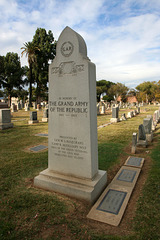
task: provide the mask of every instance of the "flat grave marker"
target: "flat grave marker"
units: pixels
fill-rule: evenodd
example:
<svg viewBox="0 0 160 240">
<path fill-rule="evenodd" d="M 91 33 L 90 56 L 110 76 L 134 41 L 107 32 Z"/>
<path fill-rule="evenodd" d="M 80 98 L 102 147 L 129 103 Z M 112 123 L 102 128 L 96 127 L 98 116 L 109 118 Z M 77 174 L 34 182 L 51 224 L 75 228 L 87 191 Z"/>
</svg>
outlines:
<svg viewBox="0 0 160 240">
<path fill-rule="evenodd" d="M 114 226 L 118 226 L 122 218 L 133 190 L 137 181 L 139 175 L 142 169 L 138 168 L 125 166 L 122 166 L 110 184 L 105 190 L 93 207 L 91 209 L 87 217 L 91 219 L 106 223 Z"/>
<path fill-rule="evenodd" d="M 111 183 L 108 186 L 102 194 L 98 200 L 91 209 L 87 216 L 87 218 L 101 222 L 109 224 L 114 226 L 118 226 L 119 225 L 123 215 L 126 208 L 132 192 L 132 188 L 127 186 L 116 185 Z"/>
<path fill-rule="evenodd" d="M 103 199 L 97 208 L 98 210 L 106 212 L 112 213 L 117 215 L 118 214 L 120 209 L 127 194 L 127 192 L 115 190 L 116 189 L 109 189 L 109 191 L 108 191 Z"/>
<path fill-rule="evenodd" d="M 127 166 L 122 166 L 115 176 L 113 180 L 112 179 L 112 184 L 124 186 L 127 186 L 131 188 L 132 189 L 133 189 L 136 183 L 138 178 L 141 171 L 141 169 L 139 168 Z"/>
<path fill-rule="evenodd" d="M 136 171 L 133 170 L 123 169 L 117 178 L 117 180 L 121 181 L 132 182 L 133 182 L 134 179 L 136 174 Z"/>
<path fill-rule="evenodd" d="M 46 137 L 48 137 L 48 134 L 46 133 L 38 133 L 40 134 L 35 134 L 35 136 Z"/>
<path fill-rule="evenodd" d="M 47 149 L 48 149 L 48 146 L 43 145 L 39 145 L 31 148 L 29 148 L 30 151 L 37 152 Z"/>
<path fill-rule="evenodd" d="M 137 157 L 129 156 L 126 161 L 124 165 L 127 166 L 134 166 L 132 167 L 142 168 L 142 167 L 144 163 L 144 158 Z"/>
</svg>

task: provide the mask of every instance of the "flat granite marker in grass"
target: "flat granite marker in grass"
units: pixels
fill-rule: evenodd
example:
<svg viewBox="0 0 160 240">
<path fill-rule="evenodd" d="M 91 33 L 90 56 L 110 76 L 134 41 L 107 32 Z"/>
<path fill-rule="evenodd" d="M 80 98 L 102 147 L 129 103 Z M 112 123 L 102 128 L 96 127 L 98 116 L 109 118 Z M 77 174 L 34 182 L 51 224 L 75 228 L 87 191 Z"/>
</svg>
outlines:
<svg viewBox="0 0 160 240">
<path fill-rule="evenodd" d="M 46 137 L 48 137 L 48 134 L 46 133 L 38 133 L 40 134 L 35 134 L 35 136 Z"/>
<path fill-rule="evenodd" d="M 62 32 L 58 40 L 56 51 L 56 56 L 49 68 L 49 145 L 48 168 L 42 172 L 34 180 L 34 185 L 38 187 L 59 192 L 74 197 L 88 201 L 89 203 L 93 203 L 98 198 L 105 186 L 107 181 L 107 176 L 105 171 L 98 170 L 98 155 L 97 132 L 97 120 L 96 97 L 96 76 L 95 65 L 91 62 L 87 56 L 87 50 L 85 42 L 80 35 L 68 27 L 66 27 Z"/>
<path fill-rule="evenodd" d="M 108 191 L 103 199 L 97 208 L 97 210 L 103 211 L 105 212 L 112 213 L 117 215 L 118 214 L 120 209 L 127 194 L 127 192 L 114 190 L 115 189 L 109 189 L 109 191 Z"/>
<path fill-rule="evenodd" d="M 30 151 L 37 152 L 44 150 L 48 148 L 48 146 L 43 145 L 39 145 L 31 148 L 29 148 Z"/>
<path fill-rule="evenodd" d="M 118 172 L 112 181 L 109 185 L 105 190 L 93 207 L 91 209 L 87 217 L 91 219 L 106 223 L 114 226 L 118 226 L 122 218 L 127 205 L 138 178 L 141 171 L 141 170 L 142 169 L 133 167 L 123 166 Z"/>
<path fill-rule="evenodd" d="M 142 168 L 144 162 L 144 158 L 137 157 L 129 156 L 124 165 L 126 166 L 130 166 L 135 167 Z"/>
</svg>

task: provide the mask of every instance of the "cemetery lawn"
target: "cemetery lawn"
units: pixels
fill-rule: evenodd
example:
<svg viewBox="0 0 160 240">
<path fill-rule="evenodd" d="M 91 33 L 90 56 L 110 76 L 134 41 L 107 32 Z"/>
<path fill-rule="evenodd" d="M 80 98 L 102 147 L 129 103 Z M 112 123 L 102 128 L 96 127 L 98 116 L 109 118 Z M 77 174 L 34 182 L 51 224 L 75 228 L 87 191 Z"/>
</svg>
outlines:
<svg viewBox="0 0 160 240">
<path fill-rule="evenodd" d="M 39 174 L 39 172 L 47 168 L 48 158 L 48 151 L 45 150 L 37 153 L 30 152 L 28 148 L 42 144 L 47 146 L 48 138 L 35 136 L 35 134 L 42 133 L 48 133 L 48 124 L 40 122 L 33 125 L 28 125 L 29 113 L 22 110 L 18 112 L 12 113 L 13 117 L 14 128 L 0 131 L 0 240 L 20 240 L 25 239 L 29 240 L 36 239 L 57 239 L 72 240 L 76 239 L 111 240 L 156 240 L 160 239 L 160 139 L 160 123 L 154 133 L 154 141 L 146 148 L 138 148 L 136 156 L 145 158 L 145 163 L 122 220 L 119 226 L 115 227 L 85 218 L 91 207 L 84 202 L 76 200 L 60 194 L 39 189 L 33 187 L 33 178 Z M 108 179 L 107 184 L 110 183 L 117 172 L 131 154 L 131 150 L 132 132 L 138 132 L 138 126 L 143 123 L 143 118 L 152 113 L 159 107 L 151 106 L 147 106 L 147 110 L 133 118 L 119 123 L 112 124 L 98 130 L 99 169 L 106 170 L 108 175 Z M 98 126 L 108 123 L 112 115 L 109 114 L 105 116 L 98 116 Z M 38 119 L 42 120 L 42 112 L 38 111 Z M 119 114 L 130 111 L 126 109 Z"/>
</svg>

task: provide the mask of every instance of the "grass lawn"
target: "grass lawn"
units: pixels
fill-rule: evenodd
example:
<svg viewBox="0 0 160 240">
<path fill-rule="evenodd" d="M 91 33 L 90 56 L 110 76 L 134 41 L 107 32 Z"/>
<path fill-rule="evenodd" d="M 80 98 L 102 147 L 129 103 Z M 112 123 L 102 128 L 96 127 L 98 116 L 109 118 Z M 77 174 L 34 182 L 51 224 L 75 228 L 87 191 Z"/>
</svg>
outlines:
<svg viewBox="0 0 160 240">
<path fill-rule="evenodd" d="M 0 216 L 0 239 L 5 240 L 10 239 L 17 240 L 28 239 L 26 240 L 39 239 L 62 239 L 66 240 L 73 239 L 85 239 L 130 240 L 134 239 L 145 240 L 156 240 L 160 239 L 160 129 L 159 124 L 154 134 L 154 139 L 147 149 L 138 147 L 136 156 L 145 158 L 145 163 L 123 218 L 119 226 L 115 227 L 85 218 L 89 211 L 89 207 L 85 202 L 70 198 L 56 193 L 33 188 L 33 178 L 39 174 L 39 172 L 47 168 L 48 160 L 48 152 L 44 151 L 37 153 L 29 152 L 28 148 L 41 144 L 47 144 L 48 138 L 35 136 L 36 133 L 48 133 L 48 123 L 44 123 L 40 122 L 33 125 L 28 125 L 29 113 L 22 110 L 13 114 L 12 120 L 14 124 L 14 128 L 0 131 Z M 134 118 L 121 122 L 109 125 L 98 130 L 99 169 L 106 170 L 108 175 L 108 183 L 110 182 L 130 154 L 131 149 L 132 133 L 138 131 L 138 126 L 143 123 L 143 118 L 152 113 L 159 108 L 155 106 L 147 106 L 147 112 L 145 107 L 141 108 L 142 112 Z M 109 112 L 106 116 L 97 116 L 98 126 L 108 123 L 111 117 Z M 38 118 L 41 122 L 42 116 L 42 112 L 38 111 Z M 129 109 L 120 111 L 120 113 L 128 113 Z"/>
</svg>

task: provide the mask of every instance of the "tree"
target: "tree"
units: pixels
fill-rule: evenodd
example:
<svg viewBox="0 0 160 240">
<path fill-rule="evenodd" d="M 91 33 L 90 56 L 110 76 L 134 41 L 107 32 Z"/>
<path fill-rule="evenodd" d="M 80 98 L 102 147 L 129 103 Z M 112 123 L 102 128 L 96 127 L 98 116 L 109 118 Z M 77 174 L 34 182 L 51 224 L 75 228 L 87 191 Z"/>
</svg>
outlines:
<svg viewBox="0 0 160 240">
<path fill-rule="evenodd" d="M 36 94 L 37 102 L 39 102 L 41 97 L 45 94 L 43 93 L 48 91 L 47 87 L 48 79 L 48 71 L 49 61 L 54 59 L 54 58 L 56 54 L 56 41 L 54 41 L 53 33 L 52 33 L 49 29 L 48 34 L 45 29 L 41 28 L 37 28 L 37 29 L 33 38 L 33 39 L 32 43 L 36 46 L 38 47 L 39 51 L 36 51 L 35 55 L 37 60 L 36 65 L 33 66 L 33 72 L 34 72 L 37 85 Z"/>
<path fill-rule="evenodd" d="M 157 84 L 154 80 L 153 82 L 147 81 L 149 82 L 144 82 L 138 85 L 136 88 L 139 92 L 140 93 L 140 92 L 144 94 L 140 94 L 138 94 L 143 96 L 143 99 L 142 100 L 146 102 L 149 102 L 147 101 L 152 102 L 150 101 L 155 100 L 155 93 L 157 89 Z M 145 94 L 145 99 L 144 97 Z"/>
<path fill-rule="evenodd" d="M 0 88 L 3 87 L 3 83 L 5 76 L 5 72 L 4 67 L 5 57 L 4 56 L 0 56 Z"/>
<path fill-rule="evenodd" d="M 29 87 L 30 91 L 29 92 L 29 105 L 31 108 L 32 104 L 32 83 L 34 83 L 33 76 L 33 67 L 35 64 L 37 60 L 37 58 L 36 54 L 39 50 L 39 48 L 32 42 L 25 42 L 24 45 L 24 47 L 20 48 L 23 50 L 21 54 L 22 54 L 23 57 L 24 53 L 28 59 L 29 69 L 29 82 L 30 86 Z"/>
<path fill-rule="evenodd" d="M 1 89 L 0 91 L 0 97 L 3 97 L 4 95 L 3 91 Z"/>
<path fill-rule="evenodd" d="M 109 90 L 109 93 L 114 96 L 115 100 L 116 99 L 120 96 L 121 97 L 121 101 L 126 102 L 127 98 L 127 93 L 129 89 L 129 88 L 124 85 L 125 84 L 119 83 L 115 83 L 117 84 L 112 85 Z"/>
<path fill-rule="evenodd" d="M 97 100 L 99 103 L 101 94 L 106 94 L 105 98 L 108 102 L 109 101 L 113 100 L 113 96 L 110 95 L 109 92 L 110 87 L 116 83 L 114 83 L 109 81 L 103 80 L 98 81 L 96 82 L 97 88 L 96 86 L 97 92 Z"/>
<path fill-rule="evenodd" d="M 4 88 L 9 100 L 11 106 L 11 97 L 13 96 L 14 88 L 18 89 L 20 90 L 24 84 L 23 78 L 24 74 L 24 68 L 22 68 L 20 63 L 20 59 L 17 53 L 16 53 L 11 52 L 7 53 L 5 57 L 0 56 L 0 87 L 2 87 Z"/>
<path fill-rule="evenodd" d="M 155 100 L 159 101 L 160 103 L 160 79 L 157 83 L 157 87 L 155 93 Z"/>
</svg>

